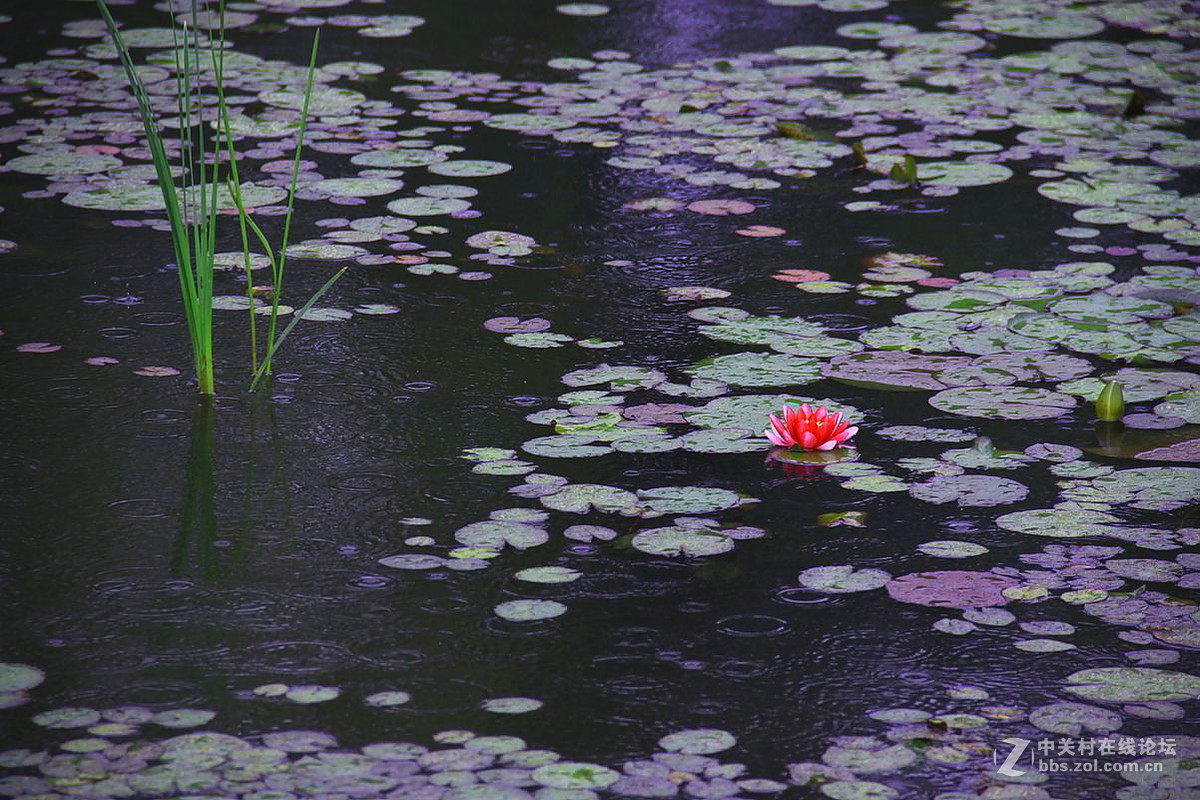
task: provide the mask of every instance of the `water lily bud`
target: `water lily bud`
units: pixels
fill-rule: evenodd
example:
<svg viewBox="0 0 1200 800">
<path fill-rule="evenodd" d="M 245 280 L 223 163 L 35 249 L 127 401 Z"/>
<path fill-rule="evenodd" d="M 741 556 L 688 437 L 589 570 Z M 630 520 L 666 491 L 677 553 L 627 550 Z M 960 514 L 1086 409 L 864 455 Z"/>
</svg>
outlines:
<svg viewBox="0 0 1200 800">
<path fill-rule="evenodd" d="M 1095 407 L 1099 420 L 1110 422 L 1121 420 L 1124 414 L 1125 407 L 1122 388 L 1120 382 L 1114 380 L 1106 382 L 1095 402 Z"/>
</svg>

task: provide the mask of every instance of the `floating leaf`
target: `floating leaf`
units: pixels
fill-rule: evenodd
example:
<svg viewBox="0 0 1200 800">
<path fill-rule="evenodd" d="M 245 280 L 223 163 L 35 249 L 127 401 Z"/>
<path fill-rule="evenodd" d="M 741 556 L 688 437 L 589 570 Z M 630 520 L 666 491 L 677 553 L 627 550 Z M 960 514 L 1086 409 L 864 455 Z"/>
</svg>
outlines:
<svg viewBox="0 0 1200 800">
<path fill-rule="evenodd" d="M 581 514 L 585 514 L 594 510 L 604 513 L 620 512 L 635 506 L 637 502 L 637 495 L 620 488 L 596 484 L 571 484 L 555 493 L 541 498 L 542 505 L 553 510 Z"/>
<path fill-rule="evenodd" d="M 395 690 L 374 693 L 365 697 L 363 702 L 368 706 L 381 708 L 388 707 L 394 707 L 408 703 L 411 699 L 411 694 L 407 692 Z"/>
<path fill-rule="evenodd" d="M 519 549 L 526 549 L 543 544 L 549 540 L 549 535 L 541 528 L 519 522 L 503 520 L 486 520 L 467 525 L 457 530 L 454 535 L 456 541 L 469 548 L 480 548 L 496 551 L 502 550 L 506 545 Z"/>
<path fill-rule="evenodd" d="M 1200 699 L 1200 676 L 1179 672 L 1143 667 L 1103 667 L 1080 670 L 1066 677 L 1066 690 L 1085 699 L 1104 702 L 1169 701 L 1182 701 Z"/>
<path fill-rule="evenodd" d="M 916 548 L 921 552 L 936 557 L 957 559 L 977 556 L 989 552 L 988 548 L 974 543 L 954 540 L 940 540 L 923 543 Z"/>
<path fill-rule="evenodd" d="M 567 607 L 558 601 L 546 600 L 527 599 L 502 602 L 494 607 L 494 612 L 503 619 L 514 622 L 524 622 L 537 621 L 554 618 L 562 615 L 567 611 Z"/>
<path fill-rule="evenodd" d="M 820 379 L 820 362 L 815 359 L 779 354 L 745 352 L 707 358 L 687 368 L 686 372 L 697 378 L 716 380 L 733 385 L 759 387 L 797 385 L 810 383 Z"/>
<path fill-rule="evenodd" d="M 15 663 L 0 663 L 0 692 L 22 692 L 36 687 L 44 682 L 46 676 L 42 670 L 32 666 Z"/>
<path fill-rule="evenodd" d="M 984 475 L 958 475 L 954 476 L 935 476 L 924 482 L 909 486 L 908 491 L 914 498 L 927 502 L 939 504 L 953 502 L 965 507 L 987 507 L 1017 502 L 1028 496 L 1028 487 L 1016 481 L 996 476 Z"/>
<path fill-rule="evenodd" d="M 559 789 L 601 789 L 611 785 L 619 779 L 620 773 L 605 767 L 588 763 L 567 761 L 544 765 L 534 770 L 531 776 L 533 780 L 544 786 Z"/>
<path fill-rule="evenodd" d="M 524 714 L 540 709 L 543 705 L 542 701 L 533 698 L 523 697 L 503 697 L 484 700 L 480 706 L 483 710 L 499 714 Z"/>
<path fill-rule="evenodd" d="M 631 545 L 637 550 L 655 556 L 696 558 L 716 555 L 730 551 L 735 547 L 732 539 L 720 531 L 693 528 L 675 527 L 666 527 L 640 531 L 631 539 Z"/>
<path fill-rule="evenodd" d="M 578 579 L 583 574 L 576 570 L 564 567 L 554 566 L 543 566 L 523 569 L 515 573 L 514 577 L 521 581 L 546 584 L 569 583 Z"/>
<path fill-rule="evenodd" d="M 659 740 L 658 745 L 666 751 L 694 755 L 710 755 L 728 750 L 737 744 L 737 740 L 732 734 L 720 729 L 701 728 L 699 729 L 689 729 L 666 735 Z"/>
<path fill-rule="evenodd" d="M 163 727 L 179 729 L 197 727 L 206 724 L 216 717 L 216 711 L 200 709 L 175 709 L 162 711 L 154 714 L 150 721 L 155 724 Z"/>
<path fill-rule="evenodd" d="M 47 728 L 73 728 L 86 727 L 97 723 L 101 718 L 99 712 L 93 709 L 84 707 L 62 707 L 35 715 L 32 720 L 36 725 Z"/>
<path fill-rule="evenodd" d="M 637 491 L 637 499 L 654 511 L 669 514 L 700 514 L 723 510 L 737 506 L 742 501 L 738 494 L 729 490 L 716 488 L 683 486 L 685 487 L 661 487 Z"/>
<path fill-rule="evenodd" d="M 1071 396 L 1043 389 L 1014 386 L 995 386 L 991 387 L 971 387 L 947 389 L 932 396 L 928 403 L 939 410 L 970 417 L 1005 419 L 1012 420 L 1048 419 L 1068 413 L 1076 406 L 1076 400 Z"/>
<path fill-rule="evenodd" d="M 892 578 L 891 573 L 878 569 L 857 569 L 849 565 L 810 567 L 799 574 L 798 582 L 806 588 L 827 593 L 849 593 L 874 590 L 885 586 Z"/>
<path fill-rule="evenodd" d="M 316 685 L 291 686 L 284 697 L 290 701 L 301 704 L 313 704 L 331 701 L 340 695 L 340 690 L 336 687 Z"/>
<path fill-rule="evenodd" d="M 1017 585 L 1015 580 L 995 573 L 968 571 L 915 572 L 888 581 L 886 588 L 892 598 L 901 602 L 938 607 L 971 608 L 1003 605 L 1009 601 L 1003 594 L 1004 589 Z"/>
</svg>

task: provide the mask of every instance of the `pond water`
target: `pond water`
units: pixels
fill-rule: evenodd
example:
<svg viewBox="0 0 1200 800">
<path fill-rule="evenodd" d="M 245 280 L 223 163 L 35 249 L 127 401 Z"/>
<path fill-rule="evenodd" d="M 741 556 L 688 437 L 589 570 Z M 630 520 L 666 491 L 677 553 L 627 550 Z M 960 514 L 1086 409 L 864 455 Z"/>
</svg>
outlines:
<svg viewBox="0 0 1200 800">
<path fill-rule="evenodd" d="M 245 281 L 236 269 L 216 275 L 217 397 L 198 403 L 171 252 L 132 96 L 94 7 L 88 3 L 5 7 L 0 83 L 3 534 L 0 551 L 0 797 L 372 798 L 831 797 L 837 800 L 1107 798 L 1150 800 L 1196 797 L 1200 557 L 1200 373 L 1197 24 L 1194 4 L 747 0 L 594 4 L 262 0 L 229 4 L 227 86 L 256 220 L 277 233 L 312 30 L 322 32 L 284 300 L 298 306 L 339 266 L 349 270 L 286 340 L 271 385 L 248 394 Z M 784 402 L 828 405 L 860 428 L 850 447 L 822 453 L 775 450 L 761 433 Z M 171 125 L 170 4 L 112 6 Z M 1092 400 L 1114 375 L 1125 390 L 1124 422 L 1099 422 Z M 226 217 L 222 246 L 239 249 L 235 217 Z M 915 158 L 916 183 L 890 171 Z"/>
</svg>

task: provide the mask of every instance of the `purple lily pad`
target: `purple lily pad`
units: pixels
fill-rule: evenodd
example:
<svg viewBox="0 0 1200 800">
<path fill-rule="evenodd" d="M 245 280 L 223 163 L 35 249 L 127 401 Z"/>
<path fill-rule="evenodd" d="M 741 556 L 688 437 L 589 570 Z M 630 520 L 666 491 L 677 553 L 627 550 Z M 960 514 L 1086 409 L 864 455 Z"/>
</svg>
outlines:
<svg viewBox="0 0 1200 800">
<path fill-rule="evenodd" d="M 971 358 L 955 356 L 922 355 L 898 351 L 869 351 L 834 357 L 822 370 L 824 376 L 854 384 L 864 384 L 892 389 L 901 388 L 933 390 L 945 389 L 948 385 L 938 380 L 938 374 L 945 370 L 969 368 Z"/>
<path fill-rule="evenodd" d="M 523 320 L 514 316 L 503 316 L 489 319 L 482 324 L 486 329 L 492 332 L 505 334 L 534 333 L 550 330 L 551 322 L 545 319 L 536 317 Z"/>
<path fill-rule="evenodd" d="M 695 406 L 675 403 L 647 403 L 626 408 L 623 413 L 626 418 L 644 424 L 682 424 L 688 422 L 682 415 L 683 413 L 696 410 Z"/>
<path fill-rule="evenodd" d="M 886 584 L 887 593 L 897 601 L 935 607 L 974 608 L 1003 605 L 1009 601 L 1003 594 L 1004 589 L 1018 585 L 1017 580 L 989 572 L 967 571 L 937 571 L 931 572 L 910 573 L 893 579 Z"/>
<path fill-rule="evenodd" d="M 1172 445 L 1153 449 L 1137 453 L 1134 457 L 1141 460 L 1176 461 L 1194 463 L 1200 461 L 1200 437 L 1176 443 Z"/>
<path fill-rule="evenodd" d="M 1177 428 L 1187 424 L 1186 420 L 1177 416 L 1162 416 L 1152 413 L 1136 413 L 1125 415 L 1121 421 L 1125 426 L 1136 429 L 1157 430 Z"/>
</svg>

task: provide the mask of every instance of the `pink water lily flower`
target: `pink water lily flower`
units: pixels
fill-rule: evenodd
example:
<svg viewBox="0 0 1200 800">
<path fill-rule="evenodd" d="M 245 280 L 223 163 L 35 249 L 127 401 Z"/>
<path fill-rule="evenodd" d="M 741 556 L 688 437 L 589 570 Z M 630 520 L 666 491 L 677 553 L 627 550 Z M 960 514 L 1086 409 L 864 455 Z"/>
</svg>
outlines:
<svg viewBox="0 0 1200 800">
<path fill-rule="evenodd" d="M 782 409 L 782 419 L 773 414 L 769 417 L 770 425 L 763 433 L 776 446 L 788 448 L 795 447 L 810 451 L 814 450 L 827 451 L 843 445 L 858 432 L 858 428 L 849 426 L 841 412 L 830 414 L 825 407 L 819 406 L 814 409 L 806 403 L 797 410 L 785 404 Z"/>
</svg>

